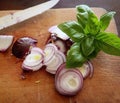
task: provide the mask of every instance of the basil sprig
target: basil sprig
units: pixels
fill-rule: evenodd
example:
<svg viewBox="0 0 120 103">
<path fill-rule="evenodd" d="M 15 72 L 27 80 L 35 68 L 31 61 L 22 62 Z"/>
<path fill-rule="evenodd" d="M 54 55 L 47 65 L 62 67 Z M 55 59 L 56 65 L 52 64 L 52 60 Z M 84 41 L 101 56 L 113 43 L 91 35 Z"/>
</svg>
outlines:
<svg viewBox="0 0 120 103">
<path fill-rule="evenodd" d="M 115 12 L 110 12 L 106 13 L 99 18 L 101 19 L 98 19 L 94 12 L 93 12 L 91 8 L 86 5 L 78 5 L 80 6 L 76 6 L 77 11 L 76 18 L 77 16 L 77 21 L 71 21 L 62 23 L 58 25 L 59 28 L 69 36 L 74 43 L 68 51 L 67 53 L 67 57 L 66 66 L 69 68 L 74 67 L 78 67 L 83 65 L 86 61 L 96 57 L 99 51 L 101 50 L 111 55 L 115 55 L 120 56 L 120 39 L 116 34 L 110 33 L 105 32 L 105 31 L 109 25 L 109 24 L 111 20 L 115 14 Z"/>
</svg>

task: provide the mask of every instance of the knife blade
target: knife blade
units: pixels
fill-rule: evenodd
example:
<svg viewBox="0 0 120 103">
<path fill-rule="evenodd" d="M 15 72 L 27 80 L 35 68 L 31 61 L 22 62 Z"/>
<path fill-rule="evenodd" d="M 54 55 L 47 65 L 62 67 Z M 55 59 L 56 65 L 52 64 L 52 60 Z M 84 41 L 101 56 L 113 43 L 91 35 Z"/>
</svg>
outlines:
<svg viewBox="0 0 120 103">
<path fill-rule="evenodd" d="M 46 2 L 45 2 L 41 4 L 28 8 L 14 13 L 11 13 L 5 16 L 1 17 L 0 18 L 0 30 L 1 30 L 8 27 L 21 22 L 33 17 L 43 13 L 44 12 L 56 5 L 59 1 L 60 0 L 51 0 Z"/>
</svg>

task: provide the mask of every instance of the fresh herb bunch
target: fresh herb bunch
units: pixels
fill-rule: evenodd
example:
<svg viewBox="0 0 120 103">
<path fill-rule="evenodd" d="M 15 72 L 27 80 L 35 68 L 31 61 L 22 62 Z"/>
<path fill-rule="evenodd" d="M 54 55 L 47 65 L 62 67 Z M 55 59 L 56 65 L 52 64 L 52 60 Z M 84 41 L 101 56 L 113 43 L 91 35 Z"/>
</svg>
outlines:
<svg viewBox="0 0 120 103">
<path fill-rule="evenodd" d="M 83 65 L 86 61 L 96 57 L 99 51 L 101 50 L 108 54 L 113 55 L 120 56 L 120 38 L 118 38 L 116 34 L 105 32 L 111 20 L 115 14 L 115 12 L 110 12 L 106 13 L 99 18 L 101 19 L 98 19 L 94 12 L 93 12 L 91 8 L 86 5 L 78 5 L 80 6 L 76 6 L 77 12 L 77 21 L 73 21 L 65 22 L 61 24 L 58 25 L 59 29 L 60 29 L 68 35 L 74 43 L 71 47 L 69 51 L 68 49 L 67 56 L 66 66 L 69 68 L 74 67 L 79 67 Z"/>
</svg>

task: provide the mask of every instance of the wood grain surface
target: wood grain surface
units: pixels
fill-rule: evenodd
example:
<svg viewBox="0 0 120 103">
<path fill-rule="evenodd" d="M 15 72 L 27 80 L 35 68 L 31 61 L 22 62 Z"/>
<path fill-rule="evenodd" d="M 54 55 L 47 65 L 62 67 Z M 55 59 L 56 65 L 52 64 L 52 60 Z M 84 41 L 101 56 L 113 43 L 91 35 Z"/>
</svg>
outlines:
<svg viewBox="0 0 120 103">
<path fill-rule="evenodd" d="M 9 48 L 7 52 L 3 53 L 0 53 L 0 103 L 120 103 L 120 57 L 112 56 L 106 54 L 102 52 L 100 52 L 96 58 L 92 60 L 92 62 L 94 66 L 94 75 L 92 79 L 88 78 L 85 79 L 83 88 L 78 94 L 78 95 L 72 97 L 68 97 L 60 95 L 55 89 L 54 82 L 54 76 L 46 72 L 44 68 L 43 68 L 36 72 L 28 73 L 25 80 L 21 80 L 21 71 L 22 73 L 21 67 L 22 61 L 14 57 L 11 53 L 11 48 Z M 0 34 L 9 34 L 14 35 L 14 42 L 18 37 L 29 36 L 35 38 L 39 41 L 38 42 L 37 46 L 43 49 L 45 45 L 45 43 L 47 39 L 50 34 L 48 32 L 48 28 L 54 25 L 56 25 L 62 22 L 72 20 L 76 20 L 76 13 L 75 9 L 70 8 L 68 9 L 52 9 L 44 13 L 26 21 L 0 31 Z M 114 20 L 113 19 L 107 31 L 113 32 L 117 34 L 117 32 L 116 25 Z M 98 17 L 107 11 L 101 8 L 93 8 Z M 0 16 L 2 16 L 16 11 L 0 11 Z"/>
</svg>

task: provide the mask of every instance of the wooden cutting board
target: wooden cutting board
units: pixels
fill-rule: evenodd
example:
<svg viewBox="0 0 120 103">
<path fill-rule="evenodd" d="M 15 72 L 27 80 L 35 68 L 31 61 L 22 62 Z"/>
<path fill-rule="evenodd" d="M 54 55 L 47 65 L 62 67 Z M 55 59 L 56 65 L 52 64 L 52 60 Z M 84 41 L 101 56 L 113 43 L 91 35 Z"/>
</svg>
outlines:
<svg viewBox="0 0 120 103">
<path fill-rule="evenodd" d="M 55 89 L 54 82 L 54 76 L 47 73 L 44 69 L 44 68 L 36 72 L 32 73 L 28 73 L 25 80 L 21 80 L 21 71 L 22 73 L 21 67 L 22 61 L 21 61 L 17 59 L 12 55 L 11 54 L 11 48 L 9 48 L 9 50 L 5 53 L 0 53 L 0 103 L 120 103 L 120 57 L 112 56 L 106 54 L 102 52 L 100 52 L 98 56 L 94 59 L 92 61 L 95 70 L 94 71 L 94 75 L 92 79 L 88 78 L 85 79 L 83 88 L 78 94 L 78 95 L 72 97 L 68 97 L 60 95 Z M 75 20 L 76 16 L 76 10 L 71 8 L 69 9 L 52 9 L 44 13 L 26 21 L 10 27 L 6 29 L 0 31 L 0 34 L 9 34 L 14 35 L 15 39 L 13 40 L 15 40 L 20 37 L 26 36 L 30 36 L 37 39 L 38 41 L 37 47 L 44 48 L 45 43 L 49 35 L 48 30 L 48 28 L 54 25 L 56 25 L 62 22 L 71 20 Z M 107 31 L 113 32 L 117 34 L 117 31 L 115 21 L 113 20 L 110 25 Z M 102 14 L 106 12 L 104 9 L 100 8 L 93 8 L 93 9 L 98 17 Z M 0 11 L 0 16 L 2 16 L 11 13 L 16 11 Z"/>
</svg>

